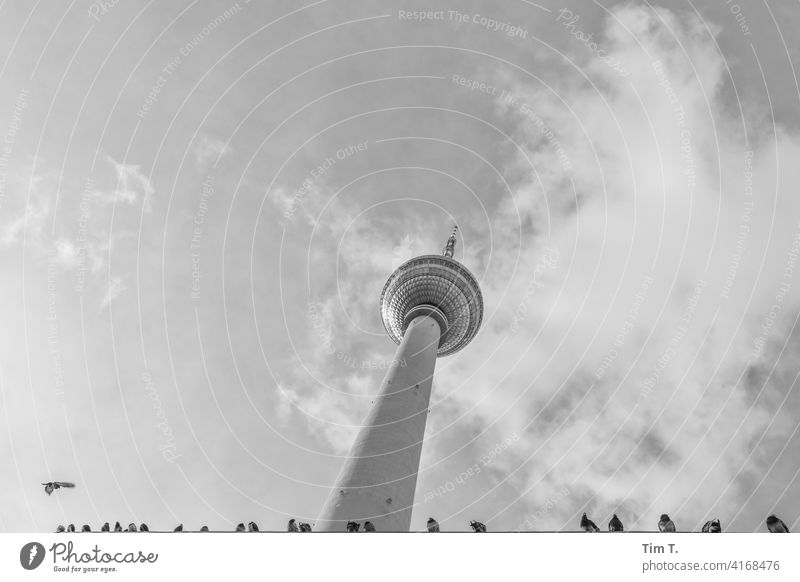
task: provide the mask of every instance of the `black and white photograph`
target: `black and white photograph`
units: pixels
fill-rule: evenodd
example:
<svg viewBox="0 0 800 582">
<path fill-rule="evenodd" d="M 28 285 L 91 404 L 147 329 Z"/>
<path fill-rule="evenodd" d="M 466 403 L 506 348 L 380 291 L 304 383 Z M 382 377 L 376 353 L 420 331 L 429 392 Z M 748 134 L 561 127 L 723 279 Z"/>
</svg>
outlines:
<svg viewBox="0 0 800 582">
<path fill-rule="evenodd" d="M 800 2 L 796 0 L 175 0 L 4 0 L 0 6 L 0 576 L 8 580 L 64 578 L 119 580 L 258 575 L 314 579 L 457 577 L 792 580 L 800 579 L 799 538 L 767 535 L 800 532 Z"/>
</svg>

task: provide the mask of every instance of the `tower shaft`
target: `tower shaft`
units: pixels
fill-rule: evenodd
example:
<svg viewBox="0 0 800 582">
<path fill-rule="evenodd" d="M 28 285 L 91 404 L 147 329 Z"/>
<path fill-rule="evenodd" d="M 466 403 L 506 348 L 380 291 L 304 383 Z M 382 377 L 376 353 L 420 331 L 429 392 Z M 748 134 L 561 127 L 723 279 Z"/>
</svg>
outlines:
<svg viewBox="0 0 800 582">
<path fill-rule="evenodd" d="M 378 531 L 409 531 L 422 446 L 424 437 L 437 351 L 442 331 L 438 322 L 428 315 L 420 315 L 411 320 L 397 349 L 394 362 L 385 375 L 380 390 L 358 435 L 342 471 L 316 523 L 315 531 L 345 531 L 348 521 L 371 521 Z"/>
</svg>

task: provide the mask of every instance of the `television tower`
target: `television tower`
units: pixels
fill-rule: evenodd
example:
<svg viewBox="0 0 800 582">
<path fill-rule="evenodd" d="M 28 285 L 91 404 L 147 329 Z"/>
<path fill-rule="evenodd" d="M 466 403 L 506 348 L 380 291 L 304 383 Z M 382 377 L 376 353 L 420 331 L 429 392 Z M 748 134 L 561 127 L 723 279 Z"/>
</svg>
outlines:
<svg viewBox="0 0 800 582">
<path fill-rule="evenodd" d="M 381 313 L 384 326 L 391 339 L 399 345 L 370 411 L 362 426 L 336 483 L 315 525 L 315 531 L 345 531 L 347 521 L 371 521 L 378 531 L 409 531 L 436 358 L 454 353 L 464 347 L 474 338 L 482 322 L 483 300 L 477 280 L 466 268 L 453 258 L 458 227 L 455 227 L 441 255 L 424 255 L 410 259 L 395 270 L 386 282 L 381 295 Z"/>
</svg>

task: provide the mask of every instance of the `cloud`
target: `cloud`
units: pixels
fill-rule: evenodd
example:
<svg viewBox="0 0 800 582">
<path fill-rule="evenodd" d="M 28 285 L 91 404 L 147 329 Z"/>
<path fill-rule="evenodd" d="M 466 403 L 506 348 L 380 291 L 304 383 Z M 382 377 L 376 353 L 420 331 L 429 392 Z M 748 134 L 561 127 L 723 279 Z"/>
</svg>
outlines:
<svg viewBox="0 0 800 582">
<path fill-rule="evenodd" d="M 51 215 L 51 199 L 55 190 L 52 173 L 43 169 L 44 164 L 42 160 L 32 158 L 20 168 L 21 171 L 7 181 L 8 195 L 3 198 L 2 216 L 12 217 L 4 224 L 0 224 L 0 245 L 11 246 L 21 243 L 24 235 L 26 245 L 41 248 L 46 246 L 45 222 Z"/>
<path fill-rule="evenodd" d="M 797 184 L 797 171 L 777 164 L 774 144 L 745 146 L 740 121 L 724 108 L 725 65 L 704 29 L 668 10 L 623 6 L 606 21 L 603 41 L 632 74 L 621 84 L 615 72 L 577 46 L 571 55 L 594 83 L 574 72 L 553 81 L 554 95 L 539 85 L 526 84 L 499 72 L 494 83 L 511 90 L 518 102 L 497 102 L 496 114 L 524 149 L 506 168 L 506 174 L 518 176 L 513 195 L 502 198 L 490 230 L 505 252 L 494 253 L 482 286 L 489 317 L 465 357 L 454 356 L 454 366 L 439 365 L 435 398 L 450 407 L 446 415 L 432 414 L 433 433 L 466 415 L 492 429 L 482 441 L 489 443 L 510 432 L 526 435 L 505 459 L 515 478 L 525 477 L 516 499 L 496 504 L 506 526 L 537 509 L 535 500 L 554 496 L 565 485 L 573 492 L 570 503 L 559 504 L 536 524 L 537 529 L 573 528 L 583 508 L 606 516 L 616 512 L 633 526 L 650 529 L 663 508 L 675 508 L 687 528 L 713 508 L 726 515 L 736 514 L 741 478 L 765 465 L 748 456 L 752 443 L 767 431 L 780 441 L 790 436 L 792 408 L 774 409 L 776 398 L 787 389 L 752 373 L 775 365 L 774 354 L 753 358 L 754 339 L 778 296 L 783 320 L 791 322 L 799 307 L 796 296 L 780 295 L 781 284 L 799 285 L 798 276 L 784 277 L 799 227 L 800 203 L 788 185 Z M 532 288 L 531 279 L 546 247 L 559 250 L 558 267 L 544 272 Z M 797 152 L 798 138 L 780 129 L 773 135 L 782 161 Z M 771 326 L 768 340 L 777 349 L 788 340 L 788 325 Z M 525 314 L 516 333 L 509 333 L 510 323 L 524 302 Z M 747 233 L 744 253 L 732 262 L 740 232 Z M 790 356 L 777 363 L 782 370 L 796 366 L 798 358 Z M 723 297 L 722 288 L 733 271 L 733 292 Z M 745 195 L 746 172 L 759 187 Z M 637 299 L 647 278 L 652 278 L 642 300 Z M 468 265 L 482 265 L 487 257 L 478 255 Z M 520 260 L 508 251 L 521 244 Z M 757 133 L 765 137 L 772 128 L 760 127 Z"/>
<path fill-rule="evenodd" d="M 199 141 L 195 147 L 194 152 L 196 162 L 199 167 L 203 168 L 207 166 L 212 162 L 216 164 L 219 159 L 229 154 L 233 151 L 232 147 L 224 141 L 216 139 L 205 134 Z"/>
<path fill-rule="evenodd" d="M 4 246 L 9 246 L 21 243 L 24 236 L 28 244 L 37 244 L 43 236 L 44 225 L 47 218 L 50 214 L 50 207 L 46 200 L 39 200 L 39 201 L 28 203 L 23 211 L 19 212 L 14 218 L 3 227 L 0 241 Z"/>
<path fill-rule="evenodd" d="M 145 212 L 152 212 L 152 196 L 156 192 L 148 177 L 141 172 L 139 165 L 125 164 L 117 162 L 110 156 L 106 156 L 106 160 L 113 166 L 116 176 L 116 183 L 114 191 L 106 195 L 105 199 L 109 202 L 116 200 L 120 200 L 129 204 L 133 204 L 141 200 Z"/>
<path fill-rule="evenodd" d="M 100 302 L 100 308 L 102 309 L 108 306 L 123 293 L 127 288 L 122 279 L 122 277 L 117 276 L 111 278 L 109 282 L 105 293 Z"/>
</svg>

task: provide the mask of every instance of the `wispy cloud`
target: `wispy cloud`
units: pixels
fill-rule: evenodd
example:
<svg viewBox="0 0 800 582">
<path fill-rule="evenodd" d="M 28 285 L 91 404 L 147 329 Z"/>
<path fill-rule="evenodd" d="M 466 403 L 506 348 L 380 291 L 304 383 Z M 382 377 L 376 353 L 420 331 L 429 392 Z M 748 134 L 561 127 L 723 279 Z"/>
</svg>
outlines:
<svg viewBox="0 0 800 582">
<path fill-rule="evenodd" d="M 207 135 L 203 135 L 194 148 L 195 161 L 199 167 L 204 168 L 210 164 L 215 163 L 223 157 L 232 153 L 233 148 L 224 141 L 212 137 Z"/>
<path fill-rule="evenodd" d="M 605 515 L 615 511 L 632 523 L 648 526 L 661 507 L 676 508 L 684 522 L 701 519 L 712 509 L 731 516 L 738 510 L 738 484 L 759 462 L 749 455 L 751 443 L 765 432 L 787 439 L 792 428 L 790 408 L 773 408 L 789 388 L 769 383 L 757 371 L 773 364 L 775 359 L 751 357 L 754 337 L 774 302 L 798 226 L 800 202 L 788 186 L 797 182 L 796 170 L 780 167 L 781 179 L 769 178 L 776 168 L 773 144 L 763 149 L 744 143 L 740 123 L 723 112 L 725 64 L 706 31 L 666 10 L 627 6 L 616 9 L 606 22 L 605 41 L 630 70 L 629 87 L 613 77 L 614 72 L 575 49 L 575 60 L 591 74 L 595 85 L 563 79 L 554 82 L 558 100 L 545 90 L 498 73 L 495 83 L 516 96 L 516 103 L 498 102 L 497 113 L 525 150 L 509 167 L 512 174 L 523 175 L 493 222 L 491 232 L 502 239 L 522 227 L 527 239 L 518 262 L 512 253 L 495 254 L 483 285 L 488 310 L 495 312 L 458 366 L 439 366 L 437 398 L 457 404 L 460 413 L 526 436 L 528 445 L 511 450 L 509 469 L 526 478 L 519 503 L 510 498 L 506 506 L 535 508 L 529 494 L 546 497 L 566 484 L 576 493 L 571 502 L 549 512 L 537 528 L 572 527 L 582 506 Z M 510 336 L 507 325 L 530 283 L 535 264 L 546 246 L 560 250 L 559 268 L 548 272 L 516 334 Z M 731 270 L 731 254 L 743 221 L 748 233 L 747 252 L 736 264 L 737 299 L 721 299 L 721 288 Z M 755 194 L 757 211 L 748 215 L 744 184 L 751 147 L 753 180 L 765 187 Z M 775 137 L 782 160 L 798 150 L 798 138 L 780 130 Z M 798 313 L 797 297 L 780 299 L 784 315 Z M 770 332 L 773 346 L 786 344 L 788 327 Z M 798 361 L 793 355 L 778 362 L 779 369 L 791 369 Z M 636 301 L 646 278 L 654 277 L 642 301 Z M 770 213 L 774 201 L 787 214 L 778 218 Z M 434 429 L 454 419 L 433 416 Z M 720 499 L 719 483 L 734 484 Z M 564 146 L 560 152 L 549 132 Z"/>
<path fill-rule="evenodd" d="M 122 277 L 114 276 L 109 282 L 105 293 L 100 302 L 100 309 L 107 307 L 123 293 L 127 288 L 123 281 Z"/>
<path fill-rule="evenodd" d="M 146 213 L 152 212 L 152 197 L 155 193 L 155 190 L 151 183 L 150 179 L 141 171 L 140 165 L 119 163 L 110 156 L 106 156 L 106 160 L 113 166 L 116 176 L 117 181 L 114 190 L 106 196 L 107 201 L 119 200 L 129 204 L 133 204 L 141 200 Z"/>
</svg>

